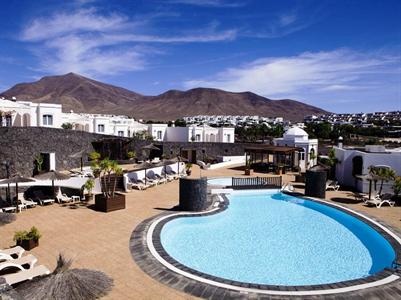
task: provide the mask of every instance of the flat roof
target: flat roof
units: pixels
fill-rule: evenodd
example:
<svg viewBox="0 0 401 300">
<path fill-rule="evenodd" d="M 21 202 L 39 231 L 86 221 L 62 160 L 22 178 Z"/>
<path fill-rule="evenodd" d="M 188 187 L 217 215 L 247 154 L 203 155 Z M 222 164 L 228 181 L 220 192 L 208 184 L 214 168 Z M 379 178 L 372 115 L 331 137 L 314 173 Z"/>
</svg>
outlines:
<svg viewBox="0 0 401 300">
<path fill-rule="evenodd" d="M 284 146 L 266 145 L 255 145 L 251 146 L 245 147 L 245 152 L 262 153 L 289 153 L 302 150 L 304 149 L 297 147 Z"/>
</svg>

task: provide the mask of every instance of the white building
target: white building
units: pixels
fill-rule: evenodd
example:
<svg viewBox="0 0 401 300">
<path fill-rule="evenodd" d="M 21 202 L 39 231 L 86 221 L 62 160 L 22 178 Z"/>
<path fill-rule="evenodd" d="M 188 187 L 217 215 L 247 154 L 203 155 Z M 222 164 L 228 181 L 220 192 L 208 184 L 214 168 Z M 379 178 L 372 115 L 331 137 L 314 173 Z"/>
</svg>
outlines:
<svg viewBox="0 0 401 300">
<path fill-rule="evenodd" d="M 302 129 L 296 126 L 295 126 L 288 129 L 284 134 L 282 138 L 277 138 L 273 140 L 274 145 L 281 146 L 285 146 L 298 147 L 303 149 L 303 151 L 299 151 L 299 156 L 298 158 L 300 167 L 302 172 L 311 167 L 317 164 L 318 144 L 318 139 L 310 139 L 307 133 Z"/>
<path fill-rule="evenodd" d="M 338 161 L 336 168 L 336 178 L 341 185 L 351 187 L 355 187 L 360 191 L 365 193 L 369 192 L 369 182 L 366 180 L 357 179 L 354 175 L 365 175 L 369 174 L 369 166 L 388 166 L 395 170 L 398 175 L 401 175 L 401 148 L 391 149 L 387 149 L 383 146 L 373 145 L 366 145 L 365 148 L 344 148 L 339 145 L 339 147 L 334 147 L 336 157 Z M 383 191 L 386 192 L 392 192 L 391 187 L 391 183 L 385 183 Z"/>
<path fill-rule="evenodd" d="M 217 128 L 206 125 L 199 126 L 193 125 L 185 127 L 168 127 L 167 124 L 150 124 L 148 128 L 148 133 L 152 136 L 154 140 L 158 141 L 179 142 L 213 142 L 230 143 L 234 143 L 234 133 L 235 129 L 231 127 L 221 127 Z"/>
<path fill-rule="evenodd" d="M 28 127 L 32 126 L 39 127 L 43 127 L 62 128 L 62 124 L 72 124 L 72 129 L 95 133 L 112 135 L 128 137 L 132 136 L 136 132 L 148 130 L 148 126 L 138 122 L 133 119 L 126 116 L 105 115 L 101 114 L 67 113 L 62 113 L 62 104 L 40 103 L 35 103 L 27 101 L 20 101 L 0 99 L 0 126 L 9 126 Z"/>
</svg>

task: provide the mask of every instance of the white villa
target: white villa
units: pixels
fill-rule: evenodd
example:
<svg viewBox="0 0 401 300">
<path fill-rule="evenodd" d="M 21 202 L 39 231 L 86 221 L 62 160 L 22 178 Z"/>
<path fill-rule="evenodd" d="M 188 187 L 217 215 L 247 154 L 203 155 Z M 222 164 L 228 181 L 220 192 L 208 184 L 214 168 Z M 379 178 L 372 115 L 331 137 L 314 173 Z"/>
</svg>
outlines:
<svg viewBox="0 0 401 300">
<path fill-rule="evenodd" d="M 213 142 L 230 143 L 234 143 L 234 133 L 235 129 L 232 127 L 221 127 L 217 128 L 206 125 L 198 126 L 192 125 L 185 127 L 168 127 L 167 124 L 150 124 L 148 128 L 149 134 L 157 141 L 182 142 Z"/>
<path fill-rule="evenodd" d="M 27 101 L 8 100 L 1 97 L 0 102 L 0 127 L 9 127 L 13 126 L 22 127 L 41 127 L 62 128 L 62 124 L 71 124 L 73 130 L 84 131 L 94 133 L 119 136 L 124 137 L 132 137 L 134 133 L 147 131 L 157 141 L 186 142 L 215 142 L 234 143 L 234 128 L 230 128 L 226 127 L 216 128 L 205 125 L 199 126 L 193 125 L 186 127 L 170 127 L 166 124 L 143 124 L 128 116 L 99 114 L 92 114 L 68 112 L 69 113 L 62 112 L 62 104 L 40 103 L 35 103 Z"/>
<path fill-rule="evenodd" d="M 40 103 L 35 103 L 27 101 L 21 101 L 0 99 L 0 126 L 7 126 L 28 127 L 32 126 L 39 127 L 44 127 L 61 128 L 63 124 L 72 124 L 72 129 L 95 133 L 113 135 L 127 137 L 132 136 L 135 132 L 144 131 L 148 129 L 147 125 L 142 124 L 126 116 L 122 116 L 95 114 L 73 113 L 75 112 L 66 113 L 62 112 L 62 104 Z"/>
<path fill-rule="evenodd" d="M 336 178 L 341 185 L 352 187 L 356 187 L 361 192 L 369 193 L 369 182 L 366 180 L 356 179 L 355 175 L 365 175 L 369 174 L 369 166 L 386 166 L 390 167 L 396 171 L 397 175 L 401 175 L 401 148 L 391 149 L 387 149 L 383 146 L 379 145 L 367 145 L 363 148 L 343 148 L 341 144 L 334 148 L 336 157 L 339 162 L 336 166 Z M 385 184 L 383 190 L 386 192 L 392 192 L 391 188 L 391 184 Z"/>
<path fill-rule="evenodd" d="M 303 151 L 299 151 L 299 156 L 298 158 L 299 162 L 299 166 L 302 172 L 311 167 L 317 164 L 318 144 L 318 139 L 310 139 L 307 133 L 302 129 L 296 126 L 295 126 L 288 129 L 284 134 L 282 138 L 277 138 L 273 140 L 274 145 L 279 146 L 285 146 L 298 147 L 303 149 Z"/>
</svg>

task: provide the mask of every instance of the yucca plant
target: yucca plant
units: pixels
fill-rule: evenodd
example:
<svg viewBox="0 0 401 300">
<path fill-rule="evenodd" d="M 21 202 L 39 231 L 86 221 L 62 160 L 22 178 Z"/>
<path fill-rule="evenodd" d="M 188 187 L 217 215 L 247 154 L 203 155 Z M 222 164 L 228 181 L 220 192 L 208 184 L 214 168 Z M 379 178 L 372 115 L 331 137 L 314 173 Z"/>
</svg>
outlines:
<svg viewBox="0 0 401 300">
<path fill-rule="evenodd" d="M 116 186 L 116 179 L 114 179 L 114 183 L 112 185 L 112 177 L 118 176 L 122 174 L 122 168 L 118 165 L 116 161 L 105 158 L 104 160 L 100 161 L 99 166 L 100 172 L 100 176 L 101 188 L 103 193 L 106 198 L 109 198 L 114 197 Z"/>
</svg>

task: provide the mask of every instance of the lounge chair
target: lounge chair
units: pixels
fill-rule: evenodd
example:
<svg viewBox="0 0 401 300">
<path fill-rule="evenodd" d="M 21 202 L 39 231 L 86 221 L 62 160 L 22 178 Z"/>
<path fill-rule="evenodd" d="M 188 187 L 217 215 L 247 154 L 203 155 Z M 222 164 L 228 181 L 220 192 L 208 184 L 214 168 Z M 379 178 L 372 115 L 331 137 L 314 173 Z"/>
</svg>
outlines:
<svg viewBox="0 0 401 300">
<path fill-rule="evenodd" d="M 132 186 L 130 187 L 136 188 L 138 190 L 146 190 L 149 186 L 150 185 L 146 185 L 142 182 L 137 180 L 131 179 L 130 178 L 128 184 Z"/>
<path fill-rule="evenodd" d="M 384 196 L 377 195 L 371 199 L 365 199 L 364 202 L 366 205 L 371 206 L 375 206 L 380 209 L 383 204 L 387 204 L 391 207 L 393 207 L 395 205 L 395 201 L 392 201 L 391 199 L 391 195 L 387 194 L 382 195 Z"/>
<path fill-rule="evenodd" d="M 31 254 L 19 258 L 5 261 L 0 263 L 0 272 L 6 269 L 18 269 L 22 271 L 26 269 L 32 269 L 38 260 L 36 257 Z M 28 265 L 28 268 L 23 267 Z"/>
<path fill-rule="evenodd" d="M 59 188 L 58 193 L 56 197 L 57 202 L 61 204 L 64 203 L 73 202 L 73 199 L 72 198 L 67 196 L 66 194 L 62 193 L 60 189 Z"/>
<path fill-rule="evenodd" d="M 56 201 L 55 200 L 48 197 L 44 196 L 43 192 L 39 190 L 34 192 L 34 198 L 33 200 L 37 202 L 41 205 L 52 204 Z"/>
<path fill-rule="evenodd" d="M 17 258 L 21 258 L 22 255 L 25 251 L 26 250 L 19 246 L 15 246 L 15 247 L 7 249 L 0 250 L 0 260 L 12 260 Z"/>
<path fill-rule="evenodd" d="M 18 201 L 22 203 L 21 204 L 25 205 L 27 207 L 34 207 L 38 204 L 37 203 L 29 199 L 27 201 L 24 196 L 24 193 L 18 193 Z"/>
<path fill-rule="evenodd" d="M 156 158 L 153 158 L 151 162 L 152 164 L 156 164 L 160 162 L 160 158 L 158 157 L 154 157 Z"/>
<path fill-rule="evenodd" d="M 327 181 L 326 184 L 326 191 L 330 190 L 337 191 L 339 190 L 340 186 L 337 181 Z"/>
<path fill-rule="evenodd" d="M 284 184 L 281 189 L 281 192 L 286 192 L 293 193 L 295 190 L 293 185 L 289 183 L 285 184 Z"/>
<path fill-rule="evenodd" d="M 30 280 L 36 277 L 50 274 L 50 270 L 44 266 L 40 265 L 27 270 L 21 271 L 14 273 L 0 276 L 0 277 L 4 278 L 7 284 L 12 285 L 23 282 L 27 280 Z"/>
<path fill-rule="evenodd" d="M 202 161 L 198 160 L 197 163 L 200 167 L 202 169 L 206 170 L 210 168 L 210 163 L 207 164 Z"/>
<path fill-rule="evenodd" d="M 162 184 L 167 182 L 167 180 L 159 175 L 160 174 L 152 173 L 154 174 L 149 174 L 147 177 L 147 179 L 149 179 L 157 183 L 158 184 Z"/>
</svg>

